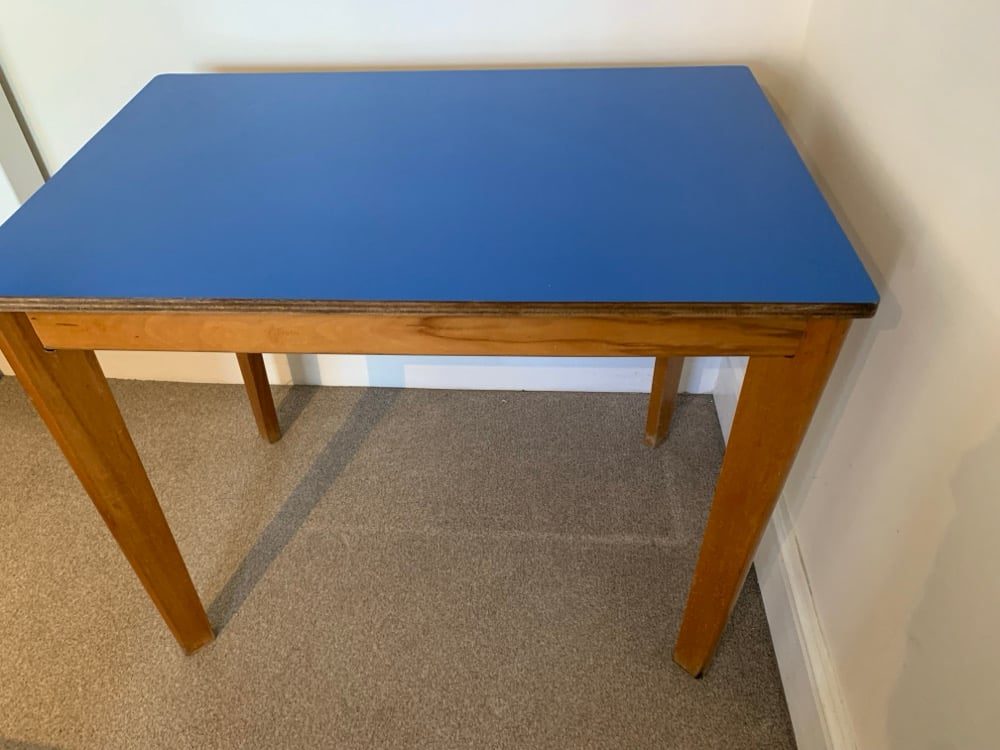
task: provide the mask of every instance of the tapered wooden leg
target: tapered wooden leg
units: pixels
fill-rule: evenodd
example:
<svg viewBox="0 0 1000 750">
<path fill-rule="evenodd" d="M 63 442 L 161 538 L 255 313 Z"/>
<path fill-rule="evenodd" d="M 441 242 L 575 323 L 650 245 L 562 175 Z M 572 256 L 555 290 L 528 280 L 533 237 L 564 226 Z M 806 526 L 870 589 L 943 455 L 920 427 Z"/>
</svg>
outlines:
<svg viewBox="0 0 1000 750">
<path fill-rule="evenodd" d="M 684 361 L 684 357 L 656 357 L 654 367 L 646 424 L 645 443 L 653 448 L 665 438 L 669 430 Z"/>
<path fill-rule="evenodd" d="M 841 346 L 850 321 L 837 319 L 815 319 L 808 324 L 798 352 L 792 357 L 751 357 L 749 362 L 674 653 L 674 659 L 692 675 L 701 675 L 712 657 L 745 578 L 755 552 Z"/>
<path fill-rule="evenodd" d="M 273 443 L 279 440 L 281 436 L 281 432 L 272 395 L 270 388 L 262 355 L 258 353 L 236 353 L 240 368 L 253 413 L 261 436 Z"/>
<path fill-rule="evenodd" d="M 0 347 L 128 560 L 180 645 L 190 654 L 214 638 L 213 632 L 129 433 L 93 351 L 45 351 L 27 316 L 21 313 L 0 313 Z"/>
</svg>

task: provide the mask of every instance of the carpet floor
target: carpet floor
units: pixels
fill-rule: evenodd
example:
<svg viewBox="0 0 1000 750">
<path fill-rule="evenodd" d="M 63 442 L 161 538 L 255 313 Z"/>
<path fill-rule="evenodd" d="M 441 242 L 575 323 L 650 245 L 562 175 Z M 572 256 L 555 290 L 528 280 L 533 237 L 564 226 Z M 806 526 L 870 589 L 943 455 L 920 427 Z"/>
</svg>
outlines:
<svg viewBox="0 0 1000 750">
<path fill-rule="evenodd" d="M 17 750 L 164 748 L 792 748 L 794 741 L 757 585 L 751 573 L 710 672 L 695 681 L 670 658 L 724 446 L 710 396 L 681 396 L 669 441 L 653 451 L 642 444 L 645 396 L 626 394 L 474 392 L 295 387 L 274 389 L 285 437 L 273 446 L 258 438 L 242 387 L 115 381 L 116 396 L 219 637 L 192 657 L 183 656 L 16 381 L 5 377 L 0 387 L 0 745 Z"/>
</svg>

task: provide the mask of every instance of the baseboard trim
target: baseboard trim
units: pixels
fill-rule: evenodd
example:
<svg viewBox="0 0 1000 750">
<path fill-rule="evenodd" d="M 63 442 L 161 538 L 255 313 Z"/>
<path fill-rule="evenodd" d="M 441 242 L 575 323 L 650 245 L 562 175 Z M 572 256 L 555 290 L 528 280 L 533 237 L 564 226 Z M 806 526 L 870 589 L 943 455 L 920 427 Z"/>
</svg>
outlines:
<svg viewBox="0 0 1000 750">
<path fill-rule="evenodd" d="M 843 695 L 843 689 L 832 660 L 816 609 L 798 541 L 782 497 L 766 530 L 755 560 L 755 566 L 798 747 L 802 750 L 857 750 L 857 741 Z"/>
<path fill-rule="evenodd" d="M 338 355 L 288 355 L 264 354 L 270 384 L 391 387 L 503 390 L 649 393 L 654 358 L 449 357 Z M 98 358 L 108 379 L 158 380 L 166 381 L 241 384 L 242 378 L 232 353 L 185 352 L 101 351 Z M 684 393 L 713 393 L 721 358 L 686 358 L 680 389 Z M 0 375 L 12 373 L 0 354 Z"/>
<path fill-rule="evenodd" d="M 857 750 L 857 740 L 844 698 L 843 692 L 817 612 L 798 540 L 784 499 L 782 495 L 762 540 L 754 562 L 787 703 L 798 747 L 802 750 Z M 715 391 L 716 408 L 724 436 L 728 438 L 746 362 L 740 358 L 728 358 L 722 363 Z"/>
</svg>

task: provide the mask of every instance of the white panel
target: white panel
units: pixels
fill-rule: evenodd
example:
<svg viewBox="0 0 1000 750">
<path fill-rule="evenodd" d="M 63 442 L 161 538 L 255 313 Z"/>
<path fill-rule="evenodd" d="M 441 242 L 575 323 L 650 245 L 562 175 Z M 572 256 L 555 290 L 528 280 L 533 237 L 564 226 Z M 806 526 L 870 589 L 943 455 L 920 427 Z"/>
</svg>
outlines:
<svg viewBox="0 0 1000 750">
<path fill-rule="evenodd" d="M 241 376 L 235 355 L 231 353 L 196 353 L 99 351 L 99 359 L 106 375 L 112 378 L 179 381 L 183 382 L 242 383 Z M 277 385 L 292 384 L 355 386 L 369 385 L 366 357 L 357 355 L 342 356 L 322 355 L 281 355 L 265 354 L 265 364 L 270 382 Z"/>
<path fill-rule="evenodd" d="M 98 358 L 107 377 L 128 379 L 163 380 L 183 382 L 222 382 L 237 383 L 242 382 L 235 354 L 201 353 L 127 352 L 110 351 L 98 353 Z"/>
<path fill-rule="evenodd" d="M 361 386 L 376 385 L 369 380 L 368 357 L 361 355 L 270 355 L 269 378 L 275 383 L 339 386 Z"/>
<path fill-rule="evenodd" d="M 270 383 L 277 384 L 517 390 L 648 392 L 652 374 L 652 360 L 648 358 L 587 358 L 411 357 L 348 355 L 264 355 Z M 110 378 L 227 383 L 242 383 L 235 355 L 228 353 L 184 353 L 107 351 L 98 353 L 105 374 Z M 680 385 L 681 392 L 712 393 L 718 371 L 715 358 L 688 358 Z"/>
<path fill-rule="evenodd" d="M 630 367 L 594 367 L 585 365 L 521 366 L 514 364 L 490 365 L 434 364 L 411 364 L 404 367 L 405 382 L 408 387 L 429 388 L 463 388 L 525 390 L 646 392 L 650 387 L 651 367 L 635 364 Z"/>
<path fill-rule="evenodd" d="M 798 747 L 820 750 L 856 750 L 857 742 L 840 679 L 833 662 L 815 605 L 798 538 L 792 526 L 783 496 L 764 534 L 754 564 L 776 653 L 780 673 Z"/>
<path fill-rule="evenodd" d="M 0 223 L 6 220 L 19 206 L 19 202 L 15 193 L 4 171 L 0 168 Z M 10 375 L 12 371 L 5 358 L 0 353 L 0 374 Z"/>
<path fill-rule="evenodd" d="M 714 397 L 720 424 L 724 437 L 728 441 L 739 395 L 746 369 L 747 357 L 726 357 L 719 360 L 720 366 L 714 388 Z"/>
<path fill-rule="evenodd" d="M 649 358 L 572 358 L 516 357 L 503 358 L 471 357 L 442 358 L 428 357 L 369 357 L 370 384 L 399 387 L 574 391 L 649 392 L 653 360 Z M 714 358 L 687 358 L 680 386 L 682 392 L 708 393 L 713 389 L 717 372 Z"/>
<path fill-rule="evenodd" d="M 7 220 L 17 209 L 20 203 L 14 190 L 10 183 L 4 170 L 0 168 L 0 224 Z"/>
<path fill-rule="evenodd" d="M 5 220 L 10 213 L 4 209 L 10 205 L 7 194 L 8 189 L 15 198 L 18 205 L 28 199 L 43 183 L 43 178 L 14 113 L 13 105 L 0 89 L 0 170 L 3 174 L 0 187 L 0 221 Z"/>
</svg>

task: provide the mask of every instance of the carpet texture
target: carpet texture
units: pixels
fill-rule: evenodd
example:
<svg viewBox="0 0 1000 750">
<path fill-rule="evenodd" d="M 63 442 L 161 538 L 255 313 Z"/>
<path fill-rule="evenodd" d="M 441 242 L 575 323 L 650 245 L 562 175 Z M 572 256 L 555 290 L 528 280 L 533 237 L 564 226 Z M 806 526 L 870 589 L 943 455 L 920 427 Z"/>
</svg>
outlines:
<svg viewBox="0 0 1000 750">
<path fill-rule="evenodd" d="M 16 381 L 6 377 L 0 386 L 0 746 L 19 750 L 153 748 L 785 748 L 795 747 L 759 593 L 751 574 L 708 676 L 694 681 L 670 660 L 723 448 L 711 397 L 681 396 L 669 441 L 653 451 L 643 445 L 644 395 L 290 388 L 274 389 L 286 437 L 273 446 L 258 438 L 242 387 L 117 381 L 112 385 L 219 638 L 192 657 L 183 656 Z"/>
</svg>

